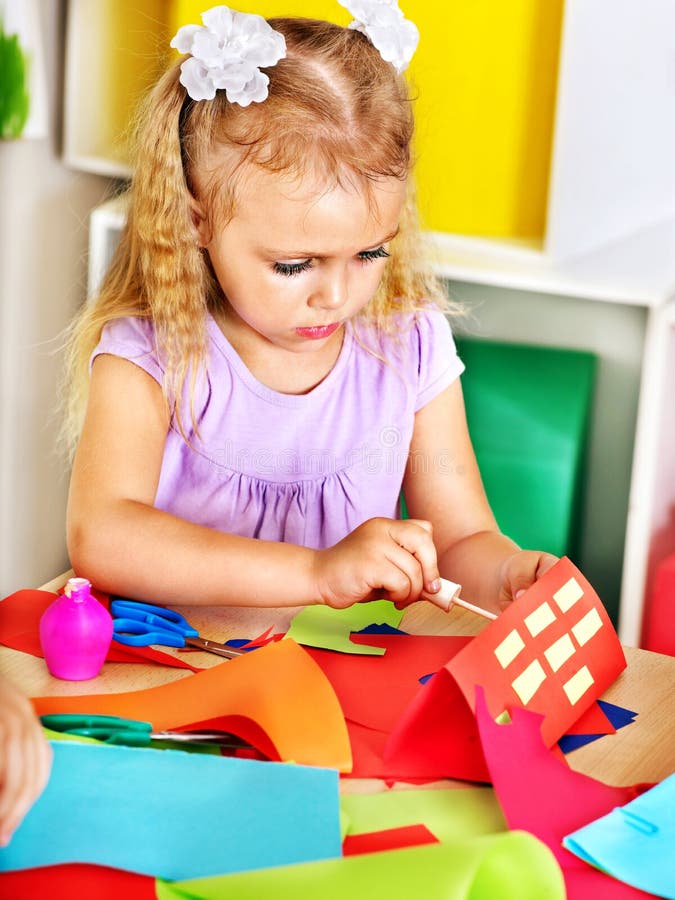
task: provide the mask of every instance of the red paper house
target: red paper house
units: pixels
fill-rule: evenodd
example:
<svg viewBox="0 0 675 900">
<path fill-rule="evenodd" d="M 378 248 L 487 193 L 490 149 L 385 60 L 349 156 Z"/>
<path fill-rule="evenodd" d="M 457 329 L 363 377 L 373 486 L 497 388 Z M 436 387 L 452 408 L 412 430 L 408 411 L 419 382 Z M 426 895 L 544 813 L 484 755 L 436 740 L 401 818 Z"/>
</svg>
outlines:
<svg viewBox="0 0 675 900">
<path fill-rule="evenodd" d="M 626 665 L 624 654 L 609 617 L 595 591 L 569 559 L 563 558 L 445 666 L 458 684 L 471 708 L 475 710 L 475 687 L 480 684 L 484 689 L 489 712 L 495 718 L 510 707 L 517 706 L 543 714 L 542 737 L 549 747 L 582 715 L 616 678 Z"/>
</svg>

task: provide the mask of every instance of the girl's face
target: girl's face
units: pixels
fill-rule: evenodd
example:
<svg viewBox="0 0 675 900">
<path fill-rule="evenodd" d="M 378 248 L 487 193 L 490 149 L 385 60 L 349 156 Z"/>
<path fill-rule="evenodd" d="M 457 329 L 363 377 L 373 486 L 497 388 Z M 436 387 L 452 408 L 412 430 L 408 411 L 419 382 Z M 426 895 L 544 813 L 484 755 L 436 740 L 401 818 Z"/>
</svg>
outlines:
<svg viewBox="0 0 675 900">
<path fill-rule="evenodd" d="M 337 187 L 323 190 L 307 179 L 300 182 L 257 170 L 248 173 L 238 192 L 239 199 L 232 219 L 221 229 L 203 237 L 216 275 L 227 300 L 226 320 L 242 339 L 257 341 L 295 353 L 313 353 L 341 340 L 343 323 L 360 312 L 376 292 L 386 264 L 389 243 L 395 235 L 405 197 L 405 184 L 392 177 L 373 184 L 370 199 L 356 189 Z"/>
</svg>

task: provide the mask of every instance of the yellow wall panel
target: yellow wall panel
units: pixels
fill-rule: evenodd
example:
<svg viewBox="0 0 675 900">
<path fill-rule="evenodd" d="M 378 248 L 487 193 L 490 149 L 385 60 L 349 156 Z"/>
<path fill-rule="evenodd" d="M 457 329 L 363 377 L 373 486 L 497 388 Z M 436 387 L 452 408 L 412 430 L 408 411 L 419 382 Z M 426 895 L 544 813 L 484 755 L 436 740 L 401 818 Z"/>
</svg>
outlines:
<svg viewBox="0 0 675 900">
<path fill-rule="evenodd" d="M 417 141 L 419 193 L 424 225 L 433 230 L 476 235 L 541 239 L 544 233 L 563 0 L 400 0 L 404 13 L 420 28 L 420 46 L 408 73 L 417 94 Z M 352 17 L 334 0 L 239 0 L 234 8 L 263 15 L 305 15 L 347 24 Z M 169 5 L 169 30 L 172 35 L 181 24 L 201 23 L 200 14 L 209 4 L 199 0 L 173 0 Z"/>
</svg>

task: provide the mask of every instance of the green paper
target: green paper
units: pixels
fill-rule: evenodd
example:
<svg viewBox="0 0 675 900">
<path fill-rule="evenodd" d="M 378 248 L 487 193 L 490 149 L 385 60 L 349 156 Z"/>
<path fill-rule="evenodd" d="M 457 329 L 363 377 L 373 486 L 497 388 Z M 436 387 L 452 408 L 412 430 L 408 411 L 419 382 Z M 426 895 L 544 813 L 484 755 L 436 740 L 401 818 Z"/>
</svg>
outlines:
<svg viewBox="0 0 675 900">
<path fill-rule="evenodd" d="M 18 36 L 5 33 L 3 20 L 0 15 L 0 139 L 17 138 L 21 136 L 29 114 L 30 102 L 28 87 L 29 57 L 22 49 Z"/>
<path fill-rule="evenodd" d="M 345 794 L 340 797 L 341 820 L 344 815 L 347 820 L 346 834 L 358 834 L 418 824 L 426 826 L 439 841 L 449 843 L 473 837 L 507 831 L 507 826 L 492 787 L 477 787 L 464 789 L 420 790 L 391 790 L 373 794 Z"/>
<path fill-rule="evenodd" d="M 340 610 L 325 606 L 308 606 L 294 617 L 285 637 L 294 639 L 298 644 L 347 653 L 366 655 L 382 655 L 386 652 L 384 648 L 352 643 L 350 638 L 351 632 L 357 632 L 372 624 L 387 624 L 398 628 L 405 611 L 397 609 L 391 601 L 379 600 L 365 603 L 357 603 L 348 608 Z"/>
<path fill-rule="evenodd" d="M 526 832 L 513 831 L 465 840 L 348 857 L 339 859 L 260 870 L 245 873 L 174 882 L 156 882 L 157 900 L 317 900 L 344 900 L 349 897 L 366 897 L 370 900 L 389 900 L 400 897 L 421 897 L 428 900 L 565 900 L 565 889 L 562 873 L 551 851 L 540 841 Z"/>
</svg>

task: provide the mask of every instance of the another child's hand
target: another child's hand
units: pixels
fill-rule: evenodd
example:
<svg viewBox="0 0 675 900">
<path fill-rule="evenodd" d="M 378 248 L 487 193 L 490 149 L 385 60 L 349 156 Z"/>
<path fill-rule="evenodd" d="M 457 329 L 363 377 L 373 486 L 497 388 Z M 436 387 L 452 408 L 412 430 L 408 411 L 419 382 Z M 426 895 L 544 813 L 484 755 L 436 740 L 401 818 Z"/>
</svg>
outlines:
<svg viewBox="0 0 675 900">
<path fill-rule="evenodd" d="M 382 598 L 391 600 L 400 605 L 405 605 L 418 599 L 422 590 L 434 592 L 439 588 L 435 583 L 439 577 L 436 550 L 433 543 L 431 523 L 421 520 L 411 519 L 403 521 L 385 518 L 374 518 L 365 522 L 337 544 L 329 549 L 317 551 L 317 580 L 318 596 L 323 603 L 334 608 L 346 608 L 357 602 Z"/>
<path fill-rule="evenodd" d="M 0 846 L 5 846 L 32 804 L 44 789 L 50 773 L 52 752 L 29 700 L 0 675 Z"/>
<path fill-rule="evenodd" d="M 521 550 L 508 557 L 502 564 L 500 575 L 500 582 L 499 605 L 503 609 L 555 565 L 559 561 L 557 557 L 549 553 L 537 551 Z"/>
</svg>

